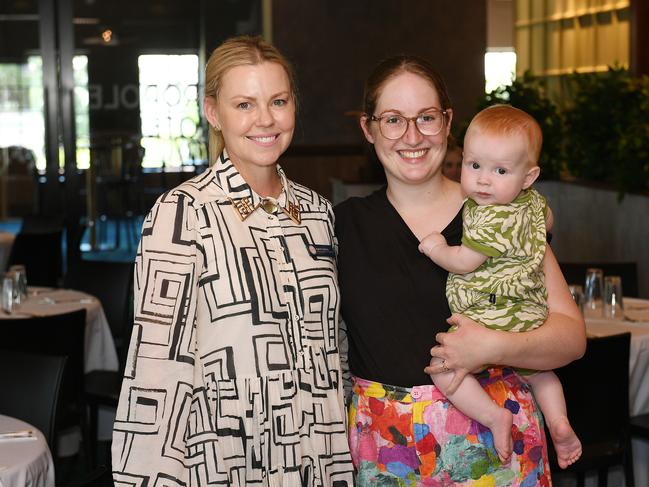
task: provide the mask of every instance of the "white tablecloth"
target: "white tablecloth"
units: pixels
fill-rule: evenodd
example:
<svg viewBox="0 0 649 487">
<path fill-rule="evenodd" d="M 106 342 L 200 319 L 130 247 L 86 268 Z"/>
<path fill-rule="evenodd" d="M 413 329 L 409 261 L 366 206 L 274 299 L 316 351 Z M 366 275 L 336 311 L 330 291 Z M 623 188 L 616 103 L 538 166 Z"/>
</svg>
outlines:
<svg viewBox="0 0 649 487">
<path fill-rule="evenodd" d="M 0 314 L 0 319 L 11 317 L 21 317 L 44 316 L 69 312 L 85 308 L 87 313 L 86 320 L 84 357 L 84 369 L 85 373 L 95 370 L 104 370 L 117 371 L 119 367 L 116 349 L 109 325 L 99 300 L 88 294 L 76 290 L 60 289 L 30 288 L 27 300 L 18 306 L 11 315 Z"/>
<path fill-rule="evenodd" d="M 586 322 L 587 334 L 591 336 L 605 336 L 627 332 L 631 332 L 630 355 L 629 366 L 630 382 L 629 387 L 630 415 L 649 413 L 649 300 L 624 298 L 625 314 L 634 321 L 627 320 L 623 321 L 609 319 L 587 315 Z M 632 444 L 633 448 L 635 485 L 639 487 L 649 487 L 649 442 L 641 439 L 633 439 Z M 624 486 L 624 476 L 620 467 L 610 470 L 608 485 L 617 486 Z M 592 475 L 587 481 L 587 486 L 596 485 L 596 478 Z M 608 401 L 614 398 L 603 398 Z"/>
<path fill-rule="evenodd" d="M 630 357 L 629 367 L 630 375 L 630 412 L 632 416 L 649 412 L 649 301 L 629 298 L 625 298 L 625 312 L 627 316 L 632 317 L 637 321 L 607 319 L 602 317 L 593 317 L 587 316 L 586 320 L 587 334 L 594 336 L 605 336 L 627 332 L 631 332 Z"/>
<path fill-rule="evenodd" d="M 31 430 L 35 432 L 35 438 L 23 439 L 0 440 L 0 487 L 54 487 L 55 483 L 54 468 L 51 454 L 42 433 L 27 423 L 12 417 L 0 415 L 0 433 L 24 430 Z"/>
<path fill-rule="evenodd" d="M 69 289 L 54 289 L 35 287 L 30 287 L 27 300 L 18 306 L 11 315 L 0 314 L 0 319 L 11 317 L 15 318 L 22 317 L 45 316 L 64 313 L 85 308 L 87 313 L 86 318 L 84 353 L 84 373 L 96 370 L 118 371 L 119 367 L 117 353 L 111 331 L 101 304 L 98 299 L 86 293 Z M 75 431 L 69 435 L 64 435 L 59 438 L 58 450 L 59 456 L 69 456 L 76 453 L 81 432 Z M 114 417 L 114 411 L 99 410 L 99 440 L 110 439 Z"/>
</svg>

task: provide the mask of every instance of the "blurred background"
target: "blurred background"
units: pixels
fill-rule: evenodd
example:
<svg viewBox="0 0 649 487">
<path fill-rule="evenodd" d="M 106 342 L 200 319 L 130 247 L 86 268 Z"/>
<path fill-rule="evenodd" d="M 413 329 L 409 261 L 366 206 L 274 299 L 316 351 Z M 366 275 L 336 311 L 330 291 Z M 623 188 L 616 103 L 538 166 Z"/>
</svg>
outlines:
<svg viewBox="0 0 649 487">
<path fill-rule="evenodd" d="M 333 199 L 336 183 L 373 183 L 383 177 L 362 137 L 357 123 L 364 79 L 379 59 L 398 53 L 418 54 L 430 60 L 446 79 L 454 107 L 454 133 L 460 142 L 466 122 L 485 104 L 506 100 L 529 111 L 541 121 L 546 139 L 542 176 L 547 180 L 606 183 L 619 195 L 649 189 L 647 136 L 635 133 L 625 145 L 627 153 L 620 154 L 620 143 L 602 153 L 602 136 L 584 123 L 600 124 L 600 131 L 619 126 L 621 137 L 637 126 L 617 93 L 649 71 L 649 55 L 646 50 L 649 16 L 647 2 L 637 0 L 507 0 L 407 1 L 301 2 L 297 0 L 0 0 L 0 218 L 7 220 L 32 215 L 56 215 L 70 230 L 83 225 L 82 249 L 97 250 L 137 242 L 138 218 L 144 215 L 161 192 L 206 169 L 206 124 L 201 112 L 203 69 L 208 55 L 223 39 L 236 34 L 261 34 L 278 46 L 296 66 L 300 92 L 300 109 L 294 141 L 281 163 L 291 177 Z M 644 112 L 634 115 L 646 124 L 647 102 L 627 96 L 626 103 L 636 111 L 645 102 Z M 582 109 L 594 103 L 601 108 L 597 118 Z M 581 110 L 569 112 L 583 93 Z M 68 253 L 76 251 L 71 230 Z M 609 131 L 604 140 L 620 140 Z M 640 287 L 649 294 L 649 282 Z"/>
</svg>

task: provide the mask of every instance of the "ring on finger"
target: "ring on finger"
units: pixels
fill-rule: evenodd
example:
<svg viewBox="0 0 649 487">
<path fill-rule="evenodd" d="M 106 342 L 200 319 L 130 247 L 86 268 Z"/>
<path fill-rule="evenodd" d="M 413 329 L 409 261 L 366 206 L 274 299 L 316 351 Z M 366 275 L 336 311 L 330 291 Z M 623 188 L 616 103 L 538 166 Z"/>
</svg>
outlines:
<svg viewBox="0 0 649 487">
<path fill-rule="evenodd" d="M 448 368 L 446 360 L 444 359 L 441 364 L 441 365 L 443 372 L 447 372 L 451 369 Z"/>
</svg>

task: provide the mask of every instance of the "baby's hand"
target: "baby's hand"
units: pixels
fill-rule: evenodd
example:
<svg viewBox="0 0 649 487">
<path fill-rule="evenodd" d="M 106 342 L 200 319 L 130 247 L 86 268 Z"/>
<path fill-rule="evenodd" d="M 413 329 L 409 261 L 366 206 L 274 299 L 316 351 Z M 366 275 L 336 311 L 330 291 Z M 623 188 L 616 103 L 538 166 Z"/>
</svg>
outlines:
<svg viewBox="0 0 649 487">
<path fill-rule="evenodd" d="M 424 238 L 420 243 L 418 247 L 419 251 L 430 257 L 430 255 L 434 248 L 442 245 L 446 245 L 446 240 L 444 236 L 439 232 L 434 231 Z"/>
<path fill-rule="evenodd" d="M 550 207 L 548 205 L 546 213 L 546 232 L 550 232 L 552 229 L 554 221 L 553 213 Z"/>
</svg>

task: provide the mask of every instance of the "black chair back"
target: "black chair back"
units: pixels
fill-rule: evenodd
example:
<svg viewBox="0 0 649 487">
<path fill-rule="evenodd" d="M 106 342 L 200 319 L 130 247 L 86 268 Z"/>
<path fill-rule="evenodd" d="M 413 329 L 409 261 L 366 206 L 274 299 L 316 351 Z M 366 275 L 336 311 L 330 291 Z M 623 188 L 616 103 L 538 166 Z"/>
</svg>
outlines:
<svg viewBox="0 0 649 487">
<path fill-rule="evenodd" d="M 8 265 L 20 264 L 25 265 L 28 285 L 39 286 L 57 287 L 62 273 L 62 230 L 52 232 L 38 233 L 27 233 L 21 232 L 16 235 L 8 261 Z"/>
<path fill-rule="evenodd" d="M 33 354 L 16 351 L 0 351 L 0 413 L 20 419 L 29 423 L 41 431 L 54 455 L 56 450 L 55 431 L 55 422 L 60 389 L 67 359 L 65 356 Z"/>
<path fill-rule="evenodd" d="M 24 215 L 22 219 L 20 230 L 21 233 L 34 234 L 50 233 L 64 230 L 64 219 L 62 215 Z"/>
<path fill-rule="evenodd" d="M 132 325 L 132 297 L 133 263 L 108 261 L 80 260 L 70 268 L 64 279 L 64 287 L 79 290 L 92 295 L 100 300 L 111 330 L 118 352 L 124 347 L 128 347 Z"/>
<path fill-rule="evenodd" d="M 616 275 L 621 277 L 624 296 L 634 297 L 638 297 L 638 283 L 637 262 L 589 262 L 580 263 L 564 262 L 559 264 L 567 283 L 583 285 L 585 281 L 586 271 L 590 267 L 603 269 L 604 275 Z"/>
<path fill-rule="evenodd" d="M 586 352 L 582 359 L 555 370 L 563 385 L 570 423 L 582 442 L 583 451 L 582 458 L 568 468 L 566 472 L 581 473 L 596 469 L 601 477 L 609 466 L 624 465 L 627 478 L 627 486 L 633 485 L 633 480 L 629 424 L 629 364 L 630 332 L 611 336 L 588 338 Z M 553 473 L 560 472 L 553 451 L 550 456 Z"/>
<path fill-rule="evenodd" d="M 43 317 L 25 318 L 13 318 L 0 320 L 0 349 L 49 355 L 68 356 L 66 371 L 63 380 L 60 400 L 62 408 L 66 411 L 74 410 L 77 415 L 82 413 L 84 386 L 84 352 L 86 317 L 86 310 L 82 309 L 74 312 Z"/>
</svg>

